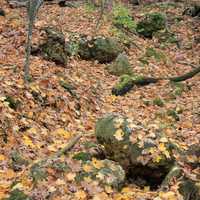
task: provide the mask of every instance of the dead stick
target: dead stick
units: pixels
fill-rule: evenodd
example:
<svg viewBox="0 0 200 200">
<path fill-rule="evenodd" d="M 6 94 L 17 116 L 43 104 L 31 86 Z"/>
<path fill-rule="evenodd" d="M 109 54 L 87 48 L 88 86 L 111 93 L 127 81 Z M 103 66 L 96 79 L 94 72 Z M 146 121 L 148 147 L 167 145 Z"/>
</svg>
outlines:
<svg viewBox="0 0 200 200">
<path fill-rule="evenodd" d="M 54 154 L 56 155 L 53 155 L 53 158 L 55 158 L 59 157 L 64 154 L 66 154 L 66 152 L 70 150 L 78 141 L 82 136 L 81 132 L 80 134 L 76 135 L 75 137 L 70 140 L 72 141 L 69 141 L 69 142 L 64 148 L 59 151 Z"/>
</svg>

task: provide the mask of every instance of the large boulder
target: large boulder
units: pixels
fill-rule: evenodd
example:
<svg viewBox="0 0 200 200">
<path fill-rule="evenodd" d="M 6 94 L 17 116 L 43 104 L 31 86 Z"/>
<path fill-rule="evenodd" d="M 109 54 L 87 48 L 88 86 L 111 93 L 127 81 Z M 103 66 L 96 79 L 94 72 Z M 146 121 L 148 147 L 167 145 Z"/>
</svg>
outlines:
<svg viewBox="0 0 200 200">
<path fill-rule="evenodd" d="M 166 18 L 163 14 L 159 13 L 150 13 L 145 15 L 145 18 L 138 22 L 137 27 L 136 25 L 136 30 L 138 34 L 148 38 L 152 38 L 153 34 L 160 30 L 161 30 L 165 29 L 166 25 Z"/>
<path fill-rule="evenodd" d="M 107 37 L 109 38 L 102 37 L 92 38 L 88 39 L 87 37 L 81 37 L 79 44 L 79 54 L 82 59 L 91 60 L 97 60 L 101 63 L 107 63 L 112 61 L 118 56 L 119 52 L 120 54 L 123 50 L 122 46 L 116 39 Z"/>
<path fill-rule="evenodd" d="M 110 74 L 118 76 L 124 75 L 125 74 L 132 75 L 133 73 L 132 69 L 127 56 L 123 53 L 122 53 L 120 54 L 119 54 L 115 61 L 111 64 L 106 67 L 106 68 Z"/>
<path fill-rule="evenodd" d="M 58 64 L 65 65 L 66 65 L 68 60 L 69 54 L 69 50 L 68 46 L 65 41 L 65 38 L 63 33 L 57 29 L 53 27 L 48 27 L 44 28 L 46 35 L 45 41 L 36 49 L 38 50 L 32 50 L 33 55 L 34 54 L 39 52 L 42 56 L 43 57 L 48 60 L 53 61 Z"/>
<path fill-rule="evenodd" d="M 182 196 L 183 196 L 183 200 L 199 200 L 200 198 L 200 181 L 197 182 L 185 177 L 184 177 L 180 183 L 179 186 L 179 191 Z"/>
<path fill-rule="evenodd" d="M 166 166 L 169 167 L 173 161 L 171 153 L 172 153 L 171 147 L 173 146 L 163 134 L 158 132 L 153 135 L 149 134 L 147 130 L 141 126 L 137 125 L 137 123 L 134 123 L 122 116 L 117 114 L 111 114 L 102 118 L 97 121 L 96 126 L 95 132 L 98 142 L 104 146 L 106 154 L 110 159 L 119 162 L 121 166 L 125 168 L 136 165 L 140 164 L 147 165 L 150 167 Z"/>
</svg>

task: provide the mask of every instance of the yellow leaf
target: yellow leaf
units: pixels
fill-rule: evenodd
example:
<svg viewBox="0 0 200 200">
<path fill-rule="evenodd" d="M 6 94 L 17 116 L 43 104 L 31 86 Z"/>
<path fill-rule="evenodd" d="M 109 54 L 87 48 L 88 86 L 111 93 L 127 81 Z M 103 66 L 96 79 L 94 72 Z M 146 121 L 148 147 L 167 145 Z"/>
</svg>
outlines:
<svg viewBox="0 0 200 200">
<path fill-rule="evenodd" d="M 55 131 L 54 132 L 55 135 L 63 138 L 64 139 L 68 139 L 73 135 L 71 133 L 61 128 L 59 129 L 58 129 Z"/>
<path fill-rule="evenodd" d="M 76 176 L 76 174 L 74 173 L 68 173 L 66 176 L 67 180 L 70 181 L 74 181 L 74 180 Z"/>
<path fill-rule="evenodd" d="M 150 187 L 149 186 L 145 186 L 144 189 L 145 192 L 149 192 L 150 191 Z"/>
<path fill-rule="evenodd" d="M 95 159 L 97 158 L 92 158 L 92 163 L 95 168 L 100 169 L 103 167 L 104 167 L 104 165 L 102 161 Z"/>
<path fill-rule="evenodd" d="M 158 149 L 162 152 L 166 151 L 166 147 L 165 147 L 164 143 L 160 143 L 158 146 Z"/>
<path fill-rule="evenodd" d="M 162 157 L 159 155 L 157 156 L 154 158 L 153 157 L 153 162 L 159 163 L 160 161 L 161 159 L 162 161 Z"/>
<path fill-rule="evenodd" d="M 25 145 L 30 147 L 32 148 L 36 147 L 35 146 L 32 141 L 28 136 L 24 135 L 23 137 L 23 141 Z"/>
<path fill-rule="evenodd" d="M 124 119 L 122 118 L 117 118 L 115 119 L 114 120 L 114 127 L 117 129 L 119 129 L 123 124 L 124 123 Z"/>
<path fill-rule="evenodd" d="M 111 186 L 105 186 L 105 189 L 106 193 L 110 194 L 113 193 L 113 190 Z"/>
<path fill-rule="evenodd" d="M 170 158 L 170 154 L 169 151 L 166 150 L 162 153 L 167 157 L 165 158 Z"/>
<path fill-rule="evenodd" d="M 85 192 L 86 191 L 80 190 L 76 192 L 75 195 L 76 199 L 81 200 L 86 199 L 87 196 Z"/>
<path fill-rule="evenodd" d="M 118 141 L 122 141 L 123 139 L 124 133 L 122 129 L 117 129 L 117 130 L 114 135 L 114 136 Z"/>
<path fill-rule="evenodd" d="M 3 154 L 0 154 L 0 161 L 4 161 L 6 158 Z"/>
<path fill-rule="evenodd" d="M 99 172 L 99 173 L 95 176 L 101 180 L 104 180 L 105 178 L 104 174 L 103 174 Z"/>
<path fill-rule="evenodd" d="M 0 170 L 0 180 L 1 178 L 4 179 L 2 178 L 10 179 L 14 178 L 16 175 L 16 174 L 12 169 L 8 169 L 6 170 Z"/>
<path fill-rule="evenodd" d="M 84 164 L 86 165 L 83 165 L 83 170 L 86 172 L 91 172 L 92 170 L 92 166 L 88 164 Z"/>
<path fill-rule="evenodd" d="M 94 196 L 92 200 L 109 200 L 110 199 L 106 193 L 102 192 L 103 193 L 99 193 Z"/>
<path fill-rule="evenodd" d="M 175 193 L 171 191 L 167 192 L 159 192 L 159 197 L 163 200 L 177 200 Z"/>
</svg>

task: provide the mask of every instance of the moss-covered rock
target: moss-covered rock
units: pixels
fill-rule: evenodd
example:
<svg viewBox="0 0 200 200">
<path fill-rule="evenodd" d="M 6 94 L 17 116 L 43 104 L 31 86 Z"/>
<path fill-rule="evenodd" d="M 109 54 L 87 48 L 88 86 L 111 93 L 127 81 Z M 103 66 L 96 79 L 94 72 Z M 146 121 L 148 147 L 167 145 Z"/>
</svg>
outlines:
<svg viewBox="0 0 200 200">
<path fill-rule="evenodd" d="M 77 174 L 76 178 L 75 178 L 77 182 L 80 182 L 84 180 L 89 178 L 91 181 L 92 179 L 91 184 L 95 181 L 96 182 L 98 182 L 100 186 L 110 186 L 114 188 L 119 189 L 123 184 L 125 180 L 125 173 L 121 166 L 119 165 L 115 162 L 107 159 L 103 160 L 98 160 L 94 158 L 90 161 L 87 161 L 83 163 L 82 164 L 82 170 Z"/>
<path fill-rule="evenodd" d="M 166 183 L 169 178 L 168 172 L 169 173 L 174 165 L 173 150 L 175 147 L 168 139 L 162 131 L 156 130 L 153 134 L 150 131 L 137 123 L 134 123 L 129 119 L 117 114 L 110 114 L 98 120 L 96 124 L 95 133 L 98 142 L 105 147 L 105 153 L 106 157 L 117 162 L 122 166 L 126 173 L 128 179 L 129 179 L 139 186 L 150 185 L 152 189 L 156 189 L 163 181 L 168 174 L 168 176 L 165 181 Z"/>
<path fill-rule="evenodd" d="M 122 46 L 116 39 L 112 38 L 107 38 L 101 37 L 93 38 L 89 40 L 88 39 L 87 37 L 83 37 L 80 39 L 79 46 L 79 54 L 82 59 L 91 60 L 97 60 L 101 63 L 107 63 L 112 61 L 118 56 L 119 52 L 120 54 L 123 50 Z"/>
<path fill-rule="evenodd" d="M 183 15 L 188 15 L 194 17 L 198 16 L 199 18 L 200 16 L 200 3 L 197 5 L 195 5 L 188 8 L 184 10 Z"/>
<path fill-rule="evenodd" d="M 39 47 L 39 52 L 40 50 L 41 54 L 45 59 L 53 61 L 56 63 L 64 65 L 67 63 L 69 54 L 69 50 L 67 45 L 65 42 L 65 38 L 63 33 L 55 28 L 49 27 L 48 27 L 44 29 L 46 33 L 46 39 L 43 44 L 42 43 Z"/>
<path fill-rule="evenodd" d="M 151 14 L 146 14 L 144 19 L 137 23 L 136 30 L 138 34 L 148 38 L 152 38 L 153 34 L 158 31 L 164 29 L 165 29 L 166 22 L 166 18 L 163 14 L 159 13 L 149 13 Z"/>
<path fill-rule="evenodd" d="M 132 75 L 133 73 L 132 69 L 127 56 L 123 53 L 121 54 L 119 54 L 115 61 L 111 64 L 106 67 L 106 68 L 110 74 L 118 76 L 124 75 L 125 74 Z"/>
<path fill-rule="evenodd" d="M 162 166 L 167 168 L 170 167 L 173 162 L 173 158 L 171 156 L 171 144 L 168 140 L 163 134 L 159 133 L 152 139 L 146 130 L 140 126 L 138 126 L 129 120 L 124 117 L 120 115 L 115 114 L 111 114 L 102 118 L 97 121 L 95 130 L 95 134 L 98 141 L 101 144 L 105 147 L 105 151 L 107 156 L 111 159 L 120 163 L 120 165 L 124 167 L 124 169 L 139 165 L 145 165 L 151 168 L 156 168 Z M 156 142 L 163 138 L 164 138 L 164 142 Z M 158 148 L 160 148 L 160 154 L 159 152 Z"/>
<path fill-rule="evenodd" d="M 181 195 L 182 195 L 184 200 L 199 200 L 200 198 L 200 182 L 195 182 L 187 178 L 183 178 L 183 179 L 179 185 L 179 191 Z"/>
</svg>

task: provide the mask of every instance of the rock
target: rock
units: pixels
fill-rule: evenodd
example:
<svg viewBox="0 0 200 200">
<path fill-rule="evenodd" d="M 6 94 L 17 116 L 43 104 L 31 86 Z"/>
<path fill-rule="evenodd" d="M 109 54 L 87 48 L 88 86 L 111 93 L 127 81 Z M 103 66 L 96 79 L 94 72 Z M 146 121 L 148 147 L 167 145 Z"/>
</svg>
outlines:
<svg viewBox="0 0 200 200">
<path fill-rule="evenodd" d="M 200 3 L 199 5 L 195 5 L 184 10 L 183 15 L 188 15 L 192 17 L 197 17 L 195 16 L 200 17 Z"/>
<path fill-rule="evenodd" d="M 190 146 L 188 150 L 184 151 L 182 154 L 182 158 L 184 162 L 185 162 L 192 167 L 195 168 L 199 166 L 200 166 L 200 145 L 198 144 L 194 144 Z"/>
<path fill-rule="evenodd" d="M 101 63 L 107 63 L 113 61 L 118 55 L 120 53 L 124 50 L 117 40 L 113 38 L 109 38 L 99 37 L 88 40 L 87 37 L 83 37 L 80 39 L 79 46 L 79 54 L 82 59 L 91 60 L 97 60 Z"/>
<path fill-rule="evenodd" d="M 1 7 L 0 10 L 0 16 L 5 16 L 5 12 Z"/>
<path fill-rule="evenodd" d="M 165 135 L 157 130 L 154 134 L 154 138 L 149 134 L 148 130 L 143 127 L 120 115 L 116 114 L 110 114 L 98 120 L 96 124 L 95 133 L 98 143 L 104 146 L 105 150 L 105 154 L 108 159 L 118 162 L 123 168 L 126 172 L 128 178 L 133 179 L 136 181 L 140 179 L 146 186 L 146 182 L 154 188 L 161 184 L 165 177 L 170 171 L 170 170 L 174 164 L 174 159 L 172 155 L 172 150 L 174 147 L 165 136 Z"/>
<path fill-rule="evenodd" d="M 148 136 L 148 132 L 146 133 L 145 129 L 131 122 L 123 116 L 115 114 L 111 114 L 98 120 L 96 124 L 95 133 L 98 142 L 104 146 L 106 155 L 111 159 L 119 163 L 125 168 L 135 165 L 141 164 L 144 162 L 140 158 L 148 152 L 151 148 L 155 148 L 156 152 L 157 147 L 156 140 L 163 136 L 159 135 L 159 134 L 155 136 L 154 141 Z M 171 151 L 169 148 L 170 144 L 167 139 L 166 144 L 163 143 L 163 149 L 167 151 L 167 155 L 160 153 L 159 157 L 159 161 L 154 163 L 154 158 L 149 160 L 147 163 L 149 166 L 154 167 L 165 164 L 167 165 L 173 160 L 170 156 Z M 138 135 L 142 129 L 144 135 L 141 139 L 137 139 Z M 135 127 L 133 128 L 130 127 Z"/>
<path fill-rule="evenodd" d="M 126 74 L 131 75 L 133 74 L 132 69 L 127 56 L 123 53 L 122 53 L 120 54 L 119 54 L 115 61 L 111 64 L 106 67 L 106 68 L 110 74 L 114 75 L 119 76 Z"/>
<path fill-rule="evenodd" d="M 131 76 L 127 75 L 122 75 L 120 78 L 119 82 L 114 86 L 112 90 L 112 94 L 117 96 L 119 95 L 123 95 L 125 94 L 133 87 L 134 83 L 134 82 Z"/>
<path fill-rule="evenodd" d="M 183 179 L 179 185 L 179 191 L 182 196 L 183 196 L 183 200 L 199 200 L 200 198 L 200 182 L 195 182 L 187 178 L 183 178 Z"/>
<path fill-rule="evenodd" d="M 45 59 L 53 61 L 58 64 L 66 65 L 68 60 L 69 54 L 68 47 L 66 43 L 65 42 L 65 38 L 62 32 L 61 32 L 55 28 L 49 27 L 48 27 L 44 29 L 46 33 L 46 39 L 44 43 L 39 46 L 39 50 L 41 54 Z"/>
<path fill-rule="evenodd" d="M 119 165 L 115 162 L 107 159 L 103 160 L 100 160 L 94 159 L 90 161 L 89 160 L 83 163 L 82 164 L 82 168 L 83 168 L 76 177 L 75 179 L 79 182 L 83 181 L 85 178 L 89 178 L 94 181 L 98 182 L 100 186 L 110 186 L 114 188 L 119 189 L 123 184 L 125 180 L 125 173 L 121 166 Z"/>
<path fill-rule="evenodd" d="M 145 14 L 145 18 L 139 22 L 138 23 L 136 27 L 136 30 L 138 34 L 143 36 L 147 38 L 152 38 L 153 34 L 160 30 L 161 30 L 165 29 L 166 23 L 166 18 L 163 14 L 159 13 L 151 13 L 146 15 Z"/>
</svg>

